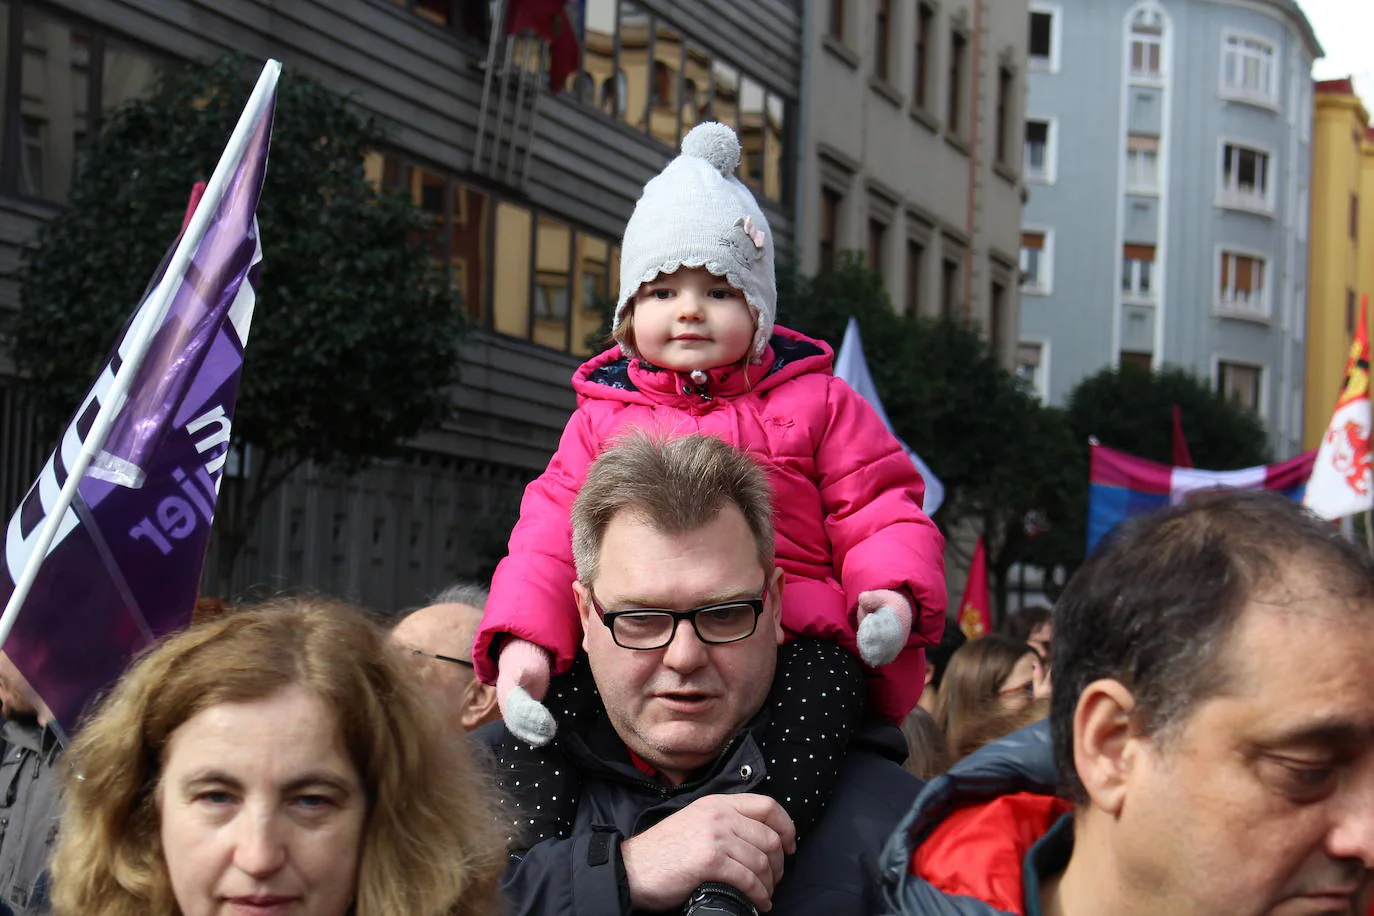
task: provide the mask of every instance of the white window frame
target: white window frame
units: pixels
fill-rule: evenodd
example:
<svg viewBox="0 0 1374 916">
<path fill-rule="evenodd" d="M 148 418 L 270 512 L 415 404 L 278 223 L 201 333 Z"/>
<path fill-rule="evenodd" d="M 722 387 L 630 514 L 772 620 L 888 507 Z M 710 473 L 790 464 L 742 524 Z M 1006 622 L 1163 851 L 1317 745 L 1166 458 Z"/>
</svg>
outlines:
<svg viewBox="0 0 1374 916">
<path fill-rule="evenodd" d="M 1018 356 L 1021 346 L 1032 346 L 1038 348 L 1040 356 L 1038 366 L 1028 379 L 1033 390 L 1038 396 L 1042 404 L 1048 403 L 1049 395 L 1050 363 L 1052 343 L 1049 339 L 1037 337 L 1023 337 L 1018 340 L 1017 344 Z M 1020 371 L 1021 365 L 1017 359 L 1013 368 L 1014 373 L 1020 377 L 1025 378 Z"/>
<path fill-rule="evenodd" d="M 1211 358 L 1210 384 L 1215 391 L 1224 398 L 1224 392 L 1221 387 L 1220 373 L 1223 364 L 1259 370 L 1259 382 L 1257 395 L 1256 414 L 1262 420 L 1268 420 L 1268 389 L 1270 377 L 1269 367 L 1266 363 L 1225 353 L 1214 353 Z"/>
<path fill-rule="evenodd" d="M 1161 144 L 1159 137 L 1149 137 L 1142 135 L 1128 135 L 1126 148 L 1125 185 L 1127 193 L 1158 196 L 1161 191 L 1159 153 Z M 1150 151 L 1133 149 L 1130 142 L 1135 136 L 1155 141 L 1155 149 Z M 1148 170 L 1142 169 L 1142 164 L 1147 161 L 1152 163 Z"/>
<path fill-rule="evenodd" d="M 1127 55 L 1127 68 L 1131 81 L 1152 84 L 1162 83 L 1166 75 L 1165 47 L 1164 34 L 1167 28 L 1167 21 L 1162 10 L 1157 7 L 1143 7 L 1134 12 L 1129 23 Z M 1135 49 L 1137 44 L 1147 47 L 1153 46 L 1157 51 L 1158 69 L 1154 71 L 1138 70 L 1134 67 Z M 1151 15 L 1158 17 L 1161 23 L 1159 33 L 1137 31 L 1137 19 Z M 1148 54 L 1143 54 L 1141 59 L 1148 59 Z"/>
<path fill-rule="evenodd" d="M 1274 259 L 1267 254 L 1238 247 L 1218 245 L 1213 261 L 1212 298 L 1214 315 L 1221 317 L 1251 321 L 1267 324 L 1272 323 L 1273 273 Z M 1258 261 L 1262 264 L 1262 281 L 1257 302 L 1252 291 L 1247 301 L 1238 300 L 1234 286 L 1236 274 L 1234 261 L 1227 272 L 1231 283 L 1229 294 L 1222 290 L 1222 258 L 1227 257 L 1243 257 Z"/>
<path fill-rule="evenodd" d="M 1223 32 L 1219 73 L 1220 95 L 1223 99 L 1250 104 L 1277 111 L 1279 107 L 1279 62 L 1278 47 L 1274 40 L 1258 34 L 1228 30 Z M 1228 78 L 1229 63 L 1233 54 L 1239 58 L 1238 68 L 1243 75 L 1246 57 L 1258 61 L 1262 85 L 1258 87 L 1229 83 Z M 1246 44 L 1261 45 L 1268 49 L 1267 61 L 1265 55 Z"/>
<path fill-rule="evenodd" d="M 1051 44 L 1049 57 L 1034 56 L 1029 54 L 1029 33 L 1027 33 L 1027 68 L 1030 72 L 1059 73 L 1062 53 L 1062 24 L 1063 14 L 1060 5 L 1038 2 L 1034 2 L 1029 5 L 1026 23 L 1029 29 L 1029 14 L 1045 14 L 1051 16 L 1050 38 Z"/>
<path fill-rule="evenodd" d="M 1023 142 L 1022 173 L 1023 181 L 1036 184 L 1053 185 L 1057 179 L 1057 118 L 1028 113 L 1023 119 Z M 1042 171 L 1035 171 L 1030 168 L 1028 157 L 1026 153 L 1027 147 L 1025 125 L 1032 121 L 1047 124 L 1044 160 L 1046 165 Z"/>
<path fill-rule="evenodd" d="M 1275 211 L 1275 196 L 1278 182 L 1275 151 L 1262 145 L 1229 137 L 1221 137 L 1219 145 L 1216 202 L 1218 207 L 1273 216 Z M 1242 190 L 1238 180 L 1240 151 L 1247 151 L 1265 156 L 1263 190 L 1258 194 Z M 1226 169 L 1226 155 L 1228 147 L 1237 149 L 1236 167 L 1232 174 L 1232 181 L 1228 184 Z"/>
<path fill-rule="evenodd" d="M 1040 226 L 1022 226 L 1021 233 L 1040 233 L 1044 239 L 1039 261 L 1039 270 L 1036 283 L 1022 282 L 1019 286 L 1022 295 L 1047 296 L 1053 293 L 1054 232 L 1052 228 Z M 1020 250 L 1018 266 L 1023 275 L 1027 272 L 1025 248 Z"/>
<path fill-rule="evenodd" d="M 1156 303 L 1158 298 L 1158 279 L 1157 258 L 1148 262 L 1125 259 L 1123 249 L 1122 258 L 1122 274 L 1124 278 L 1126 270 L 1130 269 L 1130 283 L 1128 288 L 1123 288 L 1121 293 L 1124 303 L 1139 305 L 1151 305 Z M 1142 279 L 1147 273 L 1150 281 L 1150 289 L 1141 290 Z M 1151 265 L 1148 272 L 1141 267 L 1145 264 Z"/>
</svg>

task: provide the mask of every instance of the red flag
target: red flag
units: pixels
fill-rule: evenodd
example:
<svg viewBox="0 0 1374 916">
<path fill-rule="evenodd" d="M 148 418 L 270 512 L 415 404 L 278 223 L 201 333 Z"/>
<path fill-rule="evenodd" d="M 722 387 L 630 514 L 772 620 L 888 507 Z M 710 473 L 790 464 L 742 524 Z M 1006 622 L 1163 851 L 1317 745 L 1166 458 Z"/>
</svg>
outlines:
<svg viewBox="0 0 1374 916">
<path fill-rule="evenodd" d="M 1182 423 L 1181 407 L 1176 404 L 1172 406 L 1172 466 L 1190 468 L 1194 466 L 1183 430 Z"/>
<path fill-rule="evenodd" d="M 958 615 L 958 623 L 961 630 L 968 639 L 975 639 L 992 632 L 985 546 L 981 536 L 977 541 Z"/>
<path fill-rule="evenodd" d="M 567 14 L 565 0 L 510 0 L 505 32 L 511 36 L 526 30 L 532 32 L 550 44 L 549 86 L 551 92 L 556 94 L 562 90 L 569 76 L 579 70 L 581 50 L 570 19 Z"/>
</svg>

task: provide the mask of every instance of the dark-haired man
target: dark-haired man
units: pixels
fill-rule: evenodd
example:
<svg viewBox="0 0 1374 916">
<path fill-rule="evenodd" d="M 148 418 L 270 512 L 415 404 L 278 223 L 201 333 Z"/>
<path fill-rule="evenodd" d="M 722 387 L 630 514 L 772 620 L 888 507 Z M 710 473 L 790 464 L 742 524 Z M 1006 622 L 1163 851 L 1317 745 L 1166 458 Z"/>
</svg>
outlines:
<svg viewBox="0 0 1374 916">
<path fill-rule="evenodd" d="M 1204 495 L 1168 512 L 1131 523 L 1080 570 L 1055 608 L 1056 680 L 1049 731 L 1035 725 L 969 757 L 936 782 L 888 845 L 885 871 L 890 909 L 907 914 L 946 912 L 957 895 L 963 913 L 1013 912 L 1062 916 L 1169 914 L 1173 916 L 1302 916 L 1348 914 L 1374 869 L 1374 677 L 1374 567 L 1368 555 L 1301 508 L 1275 494 L 1232 491 Z"/>
</svg>

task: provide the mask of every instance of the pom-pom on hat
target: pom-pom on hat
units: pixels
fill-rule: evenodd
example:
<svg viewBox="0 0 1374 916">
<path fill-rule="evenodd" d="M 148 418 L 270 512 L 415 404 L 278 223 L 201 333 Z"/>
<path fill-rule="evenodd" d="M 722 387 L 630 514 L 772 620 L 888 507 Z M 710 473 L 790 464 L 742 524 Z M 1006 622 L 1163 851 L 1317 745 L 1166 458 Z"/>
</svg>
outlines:
<svg viewBox="0 0 1374 916">
<path fill-rule="evenodd" d="M 776 310 L 776 288 L 773 239 L 766 219 L 750 191 L 734 175 L 741 159 L 741 147 L 733 129 L 717 122 L 703 122 L 692 129 L 683 140 L 682 153 L 646 185 L 625 230 L 621 253 L 620 288 L 612 327 L 619 328 L 631 300 L 642 284 L 683 267 L 703 267 L 741 291 L 756 318 L 756 333 L 750 357 L 758 362 L 772 333 Z M 622 341 L 622 349 L 635 357 L 628 343 Z"/>
</svg>

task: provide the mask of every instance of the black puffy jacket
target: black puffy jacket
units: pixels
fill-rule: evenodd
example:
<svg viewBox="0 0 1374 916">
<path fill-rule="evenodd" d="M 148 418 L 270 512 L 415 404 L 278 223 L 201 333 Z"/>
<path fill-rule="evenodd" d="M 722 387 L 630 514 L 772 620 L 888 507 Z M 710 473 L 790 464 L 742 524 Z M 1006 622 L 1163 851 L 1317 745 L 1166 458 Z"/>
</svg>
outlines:
<svg viewBox="0 0 1374 916">
<path fill-rule="evenodd" d="M 571 837 L 542 841 L 510 861 L 502 882 L 510 913 L 555 916 L 619 916 L 632 913 L 619 850 L 620 840 L 649 828 L 699 798 L 710 794 L 756 792 L 766 775 L 765 761 L 754 736 L 762 725 L 756 720 L 728 744 L 718 761 L 701 780 L 676 788 L 665 788 L 637 771 L 604 715 L 583 734 L 565 737 L 564 746 L 581 771 L 582 791 Z M 852 744 L 834 794 L 819 821 L 798 841 L 798 852 L 787 860 L 773 899 L 773 913 L 789 916 L 870 916 L 881 909 L 877 863 L 882 844 L 919 793 L 922 783 L 899 766 L 906 753 L 904 738 L 894 726 L 882 725 L 862 730 Z M 511 739 L 499 723 L 476 733 L 499 766 L 502 743 Z"/>
</svg>

